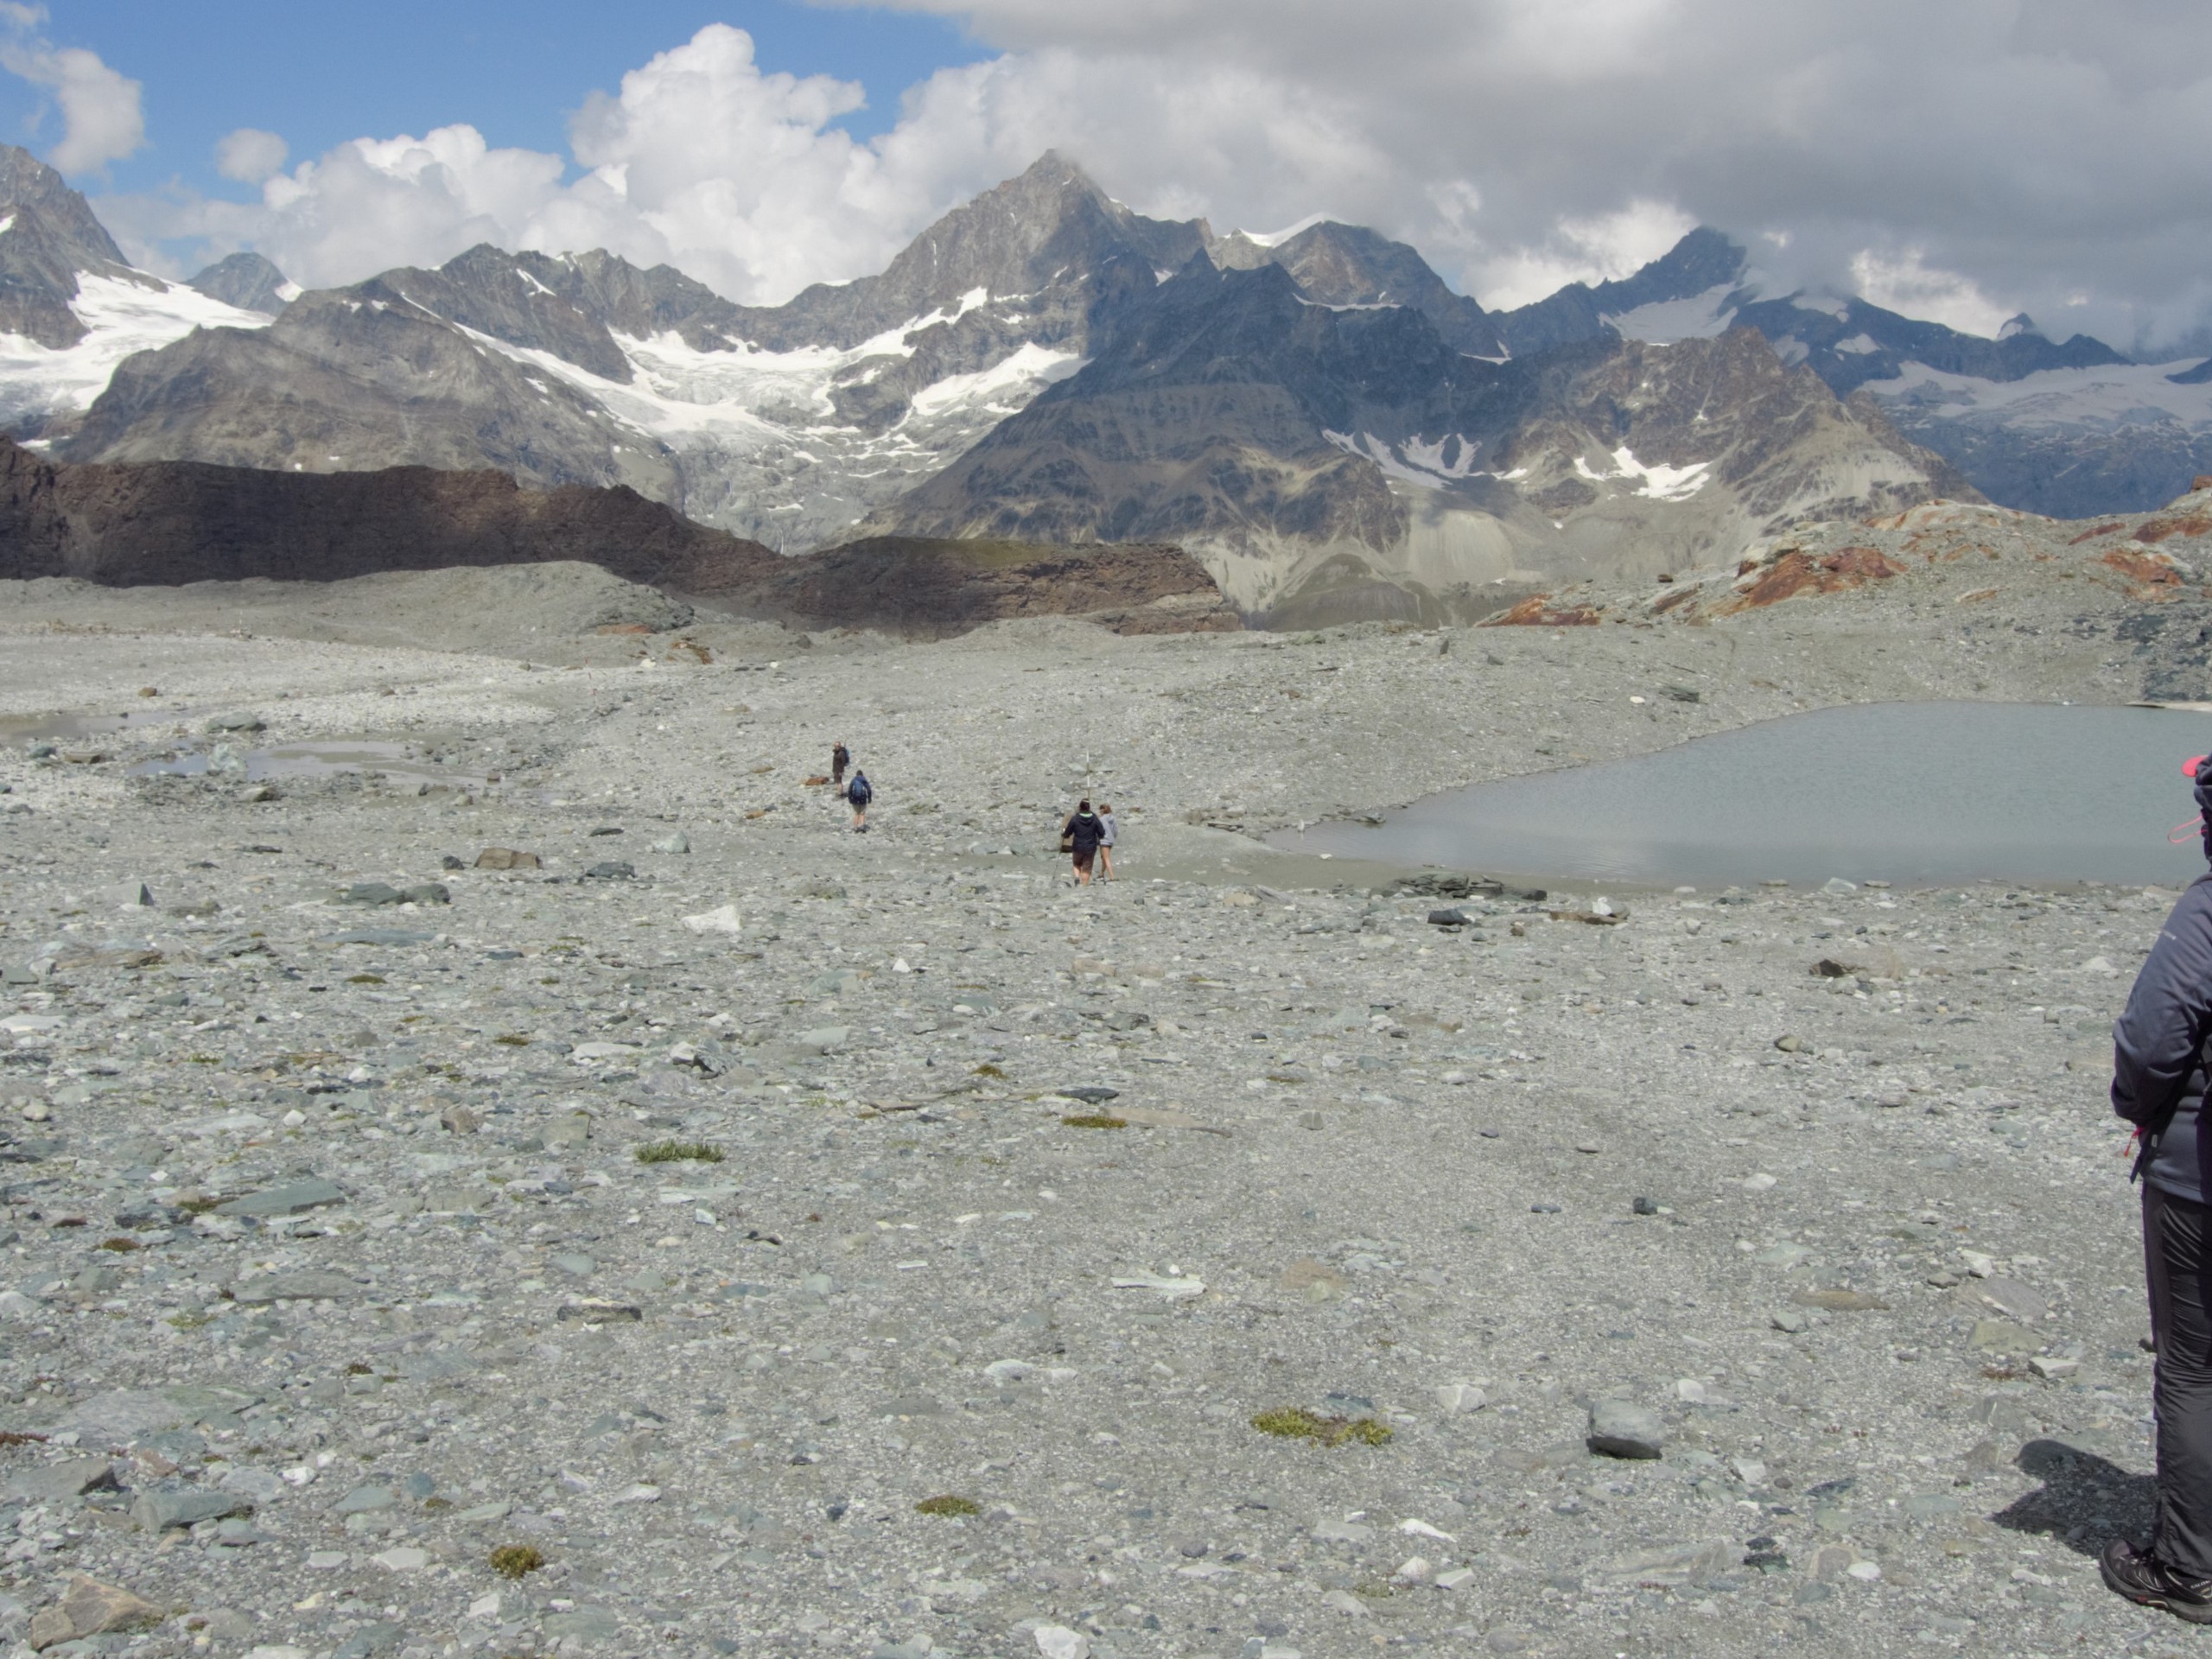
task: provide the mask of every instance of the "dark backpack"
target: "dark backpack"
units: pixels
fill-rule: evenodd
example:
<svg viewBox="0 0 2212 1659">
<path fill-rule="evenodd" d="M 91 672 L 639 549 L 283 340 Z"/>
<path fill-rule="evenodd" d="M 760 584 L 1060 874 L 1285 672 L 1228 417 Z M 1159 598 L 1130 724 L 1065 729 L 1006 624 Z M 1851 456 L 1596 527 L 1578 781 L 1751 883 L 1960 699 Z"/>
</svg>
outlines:
<svg viewBox="0 0 2212 1659">
<path fill-rule="evenodd" d="M 856 772 L 848 789 L 848 799 L 855 808 L 864 808 L 872 799 L 874 791 L 863 773 Z"/>
</svg>

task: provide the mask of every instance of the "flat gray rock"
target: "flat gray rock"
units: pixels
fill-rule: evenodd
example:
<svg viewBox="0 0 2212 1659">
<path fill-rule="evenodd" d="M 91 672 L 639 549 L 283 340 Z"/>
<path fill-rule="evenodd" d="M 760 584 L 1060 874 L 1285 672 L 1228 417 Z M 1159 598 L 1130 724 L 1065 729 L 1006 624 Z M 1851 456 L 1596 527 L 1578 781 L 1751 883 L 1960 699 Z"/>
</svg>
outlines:
<svg viewBox="0 0 2212 1659">
<path fill-rule="evenodd" d="M 201 1522 L 249 1512 L 253 1503 L 241 1493 L 188 1488 L 157 1488 L 141 1491 L 130 1507 L 131 1517 L 142 1529 L 156 1532 L 175 1528 L 188 1528 Z"/>
<path fill-rule="evenodd" d="M 264 1274 L 237 1283 L 232 1293 L 238 1302 L 251 1305 L 284 1300 L 339 1300 L 358 1296 L 365 1287 L 345 1274 L 329 1270 L 303 1269 Z"/>
<path fill-rule="evenodd" d="M 18 1471 L 9 1478 L 0 1491 L 5 1497 L 38 1502 L 76 1497 L 91 1490 L 112 1487 L 116 1484 L 109 1460 L 103 1457 L 82 1457 Z"/>
<path fill-rule="evenodd" d="M 217 1206 L 216 1213 L 227 1216 L 260 1217 L 287 1215 L 345 1202 L 347 1195 L 333 1183 L 319 1179 L 312 1179 L 250 1193 Z"/>
<path fill-rule="evenodd" d="M 1664 1426 L 1656 1413 L 1630 1400 L 1601 1400 L 1591 1408 L 1586 1444 L 1590 1451 L 1603 1455 L 1628 1459 L 1656 1459 L 1662 1455 L 1665 1439 Z"/>
</svg>

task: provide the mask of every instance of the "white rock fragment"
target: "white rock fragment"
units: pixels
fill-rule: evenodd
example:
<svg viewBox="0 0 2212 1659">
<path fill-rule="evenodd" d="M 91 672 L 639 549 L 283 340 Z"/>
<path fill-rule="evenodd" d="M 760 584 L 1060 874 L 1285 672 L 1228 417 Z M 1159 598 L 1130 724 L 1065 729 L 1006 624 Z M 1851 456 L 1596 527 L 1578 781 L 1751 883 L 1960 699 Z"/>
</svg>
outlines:
<svg viewBox="0 0 2212 1659">
<path fill-rule="evenodd" d="M 1176 1299 L 1191 1298 L 1203 1294 L 1206 1287 L 1204 1280 L 1192 1276 L 1168 1276 L 1148 1273 L 1140 1273 L 1113 1278 L 1111 1283 L 1114 1288 L 1146 1290 Z"/>
<path fill-rule="evenodd" d="M 682 918 L 682 925 L 696 934 L 735 936 L 742 931 L 741 915 L 735 903 L 728 903 L 712 910 Z"/>
<path fill-rule="evenodd" d="M 1037 1626 L 1033 1632 L 1033 1639 L 1043 1659 L 1088 1659 L 1090 1650 L 1088 1637 L 1071 1629 L 1054 1624 Z"/>
</svg>

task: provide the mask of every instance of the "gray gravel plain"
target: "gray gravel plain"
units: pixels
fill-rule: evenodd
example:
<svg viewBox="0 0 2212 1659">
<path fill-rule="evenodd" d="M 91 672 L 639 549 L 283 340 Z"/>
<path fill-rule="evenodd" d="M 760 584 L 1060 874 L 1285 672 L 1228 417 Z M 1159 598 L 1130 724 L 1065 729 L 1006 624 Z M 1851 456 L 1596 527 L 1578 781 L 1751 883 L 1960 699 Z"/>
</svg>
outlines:
<svg viewBox="0 0 2212 1659">
<path fill-rule="evenodd" d="M 2173 895 L 2111 887 L 1680 891 L 1526 898 L 1390 891 L 1391 873 L 1269 851 L 1255 833 L 1479 778 L 1643 750 L 1804 705 L 1905 695 L 2124 702 L 2145 688 L 2125 627 L 2150 601 L 2056 581 L 1962 609 L 1948 565 L 1703 625 L 1116 639 L 1076 622 L 1003 626 L 935 646 L 698 619 L 684 633 L 601 634 L 601 597 L 460 581 L 302 600 L 205 589 L 113 594 L 41 582 L 0 593 L 0 1636 L 11 1651 L 316 1659 L 580 1653 L 1130 1656 L 2184 1651 L 2185 1631 L 2103 1592 L 2091 1552 L 2148 1518 L 2148 1364 L 2133 1198 L 2105 1091 L 2110 1020 Z M 1076 790 L 1121 809 L 1121 880 L 1074 891 L 1050 846 Z M 880 788 L 868 836 L 807 779 L 842 736 Z M 373 753 L 390 773 L 256 776 L 270 753 Z"/>
</svg>

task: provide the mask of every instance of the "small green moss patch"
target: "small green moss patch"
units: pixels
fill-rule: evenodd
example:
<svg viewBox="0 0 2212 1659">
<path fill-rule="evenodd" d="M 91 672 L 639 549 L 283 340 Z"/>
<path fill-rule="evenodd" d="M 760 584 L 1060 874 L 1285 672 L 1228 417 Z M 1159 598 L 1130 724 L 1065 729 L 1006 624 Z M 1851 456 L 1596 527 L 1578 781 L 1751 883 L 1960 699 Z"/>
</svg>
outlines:
<svg viewBox="0 0 2212 1659">
<path fill-rule="evenodd" d="M 974 1068 L 970 1075 L 1004 1080 L 1008 1076 L 1004 1070 L 995 1064 L 987 1062 Z"/>
<path fill-rule="evenodd" d="M 494 1548 L 489 1554 L 489 1563 L 495 1571 L 512 1580 L 518 1580 L 544 1566 L 545 1559 L 540 1550 L 531 1545 L 509 1544 Z"/>
<path fill-rule="evenodd" d="M 1086 1113 L 1065 1116 L 1060 1120 L 1065 1126 L 1090 1129 L 1119 1129 L 1128 1127 L 1128 1120 L 1105 1113 Z"/>
<path fill-rule="evenodd" d="M 724 1161 L 724 1154 L 719 1148 L 702 1141 L 683 1141 L 671 1139 L 641 1144 L 636 1148 L 635 1158 L 642 1164 L 658 1164 L 682 1161 L 696 1161 L 718 1164 Z"/>
<path fill-rule="evenodd" d="M 982 1513 L 982 1506 L 969 1497 L 952 1494 L 944 1494 L 924 1499 L 914 1506 L 917 1512 L 931 1516 L 960 1517 L 978 1516 Z"/>
<path fill-rule="evenodd" d="M 1332 1446 L 1353 1441 L 1370 1446 L 1381 1446 L 1390 1442 L 1394 1431 L 1374 1418 L 1325 1417 L 1303 1408 L 1279 1408 L 1260 1413 L 1250 1420 L 1252 1426 L 1262 1433 L 1280 1438 L 1309 1440 Z"/>
<path fill-rule="evenodd" d="M 97 1249 L 118 1254 L 137 1252 L 142 1247 L 137 1240 L 123 1236 L 118 1236 L 104 1239 Z"/>
<path fill-rule="evenodd" d="M 524 1035 L 510 1033 L 496 1037 L 493 1040 L 496 1045 L 513 1047 L 527 1047 L 530 1044 L 530 1039 Z"/>
<path fill-rule="evenodd" d="M 346 982 L 351 984 L 371 985 L 382 985 L 387 982 L 382 976 L 368 973 L 362 973 L 347 976 Z"/>
</svg>

